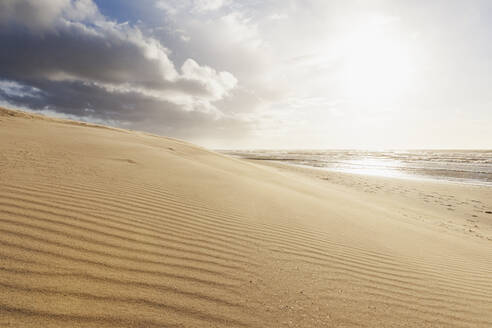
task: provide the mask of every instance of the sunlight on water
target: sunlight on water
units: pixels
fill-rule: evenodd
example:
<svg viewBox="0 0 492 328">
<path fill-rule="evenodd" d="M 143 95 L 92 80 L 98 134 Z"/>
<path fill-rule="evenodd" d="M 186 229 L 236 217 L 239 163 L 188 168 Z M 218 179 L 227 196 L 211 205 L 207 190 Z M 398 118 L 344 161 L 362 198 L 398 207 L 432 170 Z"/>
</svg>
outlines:
<svg viewBox="0 0 492 328">
<path fill-rule="evenodd" d="M 343 165 L 334 165 L 331 169 L 335 171 L 358 174 L 379 176 L 388 177 L 396 177 L 407 178 L 412 176 L 397 168 L 395 161 L 391 160 L 387 160 L 372 158 L 363 158 L 361 159 L 344 161 Z"/>
<path fill-rule="evenodd" d="M 387 151 L 351 150 L 255 150 L 238 151 L 223 151 L 227 154 L 249 159 L 275 161 L 288 164 L 305 166 L 339 172 L 387 177 L 418 179 L 425 179 L 444 180 L 453 182 L 492 186 L 492 150 L 409 150 Z"/>
</svg>

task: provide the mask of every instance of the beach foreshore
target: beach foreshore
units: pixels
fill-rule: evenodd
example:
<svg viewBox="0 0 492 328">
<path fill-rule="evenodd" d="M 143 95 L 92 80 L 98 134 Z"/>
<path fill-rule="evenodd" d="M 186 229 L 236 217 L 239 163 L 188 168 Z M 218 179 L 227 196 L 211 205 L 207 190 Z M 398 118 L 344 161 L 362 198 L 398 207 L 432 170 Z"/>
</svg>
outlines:
<svg viewBox="0 0 492 328">
<path fill-rule="evenodd" d="M 0 109 L 0 326 L 17 327 L 490 327 L 492 323 L 492 206 L 492 188 L 476 186 L 383 178 L 320 171 L 274 163 L 242 160 L 215 153 L 182 141 L 143 133 L 45 117 Z"/>
<path fill-rule="evenodd" d="M 393 211 L 400 213 L 409 220 L 415 220 L 431 226 L 437 227 L 439 231 L 486 239 L 492 241 L 492 187 L 485 185 L 477 185 L 452 181 L 411 178 L 385 177 L 370 175 L 346 173 L 269 161 L 261 160 L 247 160 L 251 162 L 271 167 L 283 173 L 288 173 L 303 177 L 324 181 L 327 187 L 338 190 L 342 193 L 348 193 L 360 201 L 393 207 Z"/>
</svg>

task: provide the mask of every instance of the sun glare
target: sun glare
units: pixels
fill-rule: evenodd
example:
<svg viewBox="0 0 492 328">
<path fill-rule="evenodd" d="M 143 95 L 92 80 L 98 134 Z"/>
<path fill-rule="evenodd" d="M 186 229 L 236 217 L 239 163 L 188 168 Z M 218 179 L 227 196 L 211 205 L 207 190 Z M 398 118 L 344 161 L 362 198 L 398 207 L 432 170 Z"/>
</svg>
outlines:
<svg viewBox="0 0 492 328">
<path fill-rule="evenodd" d="M 384 33 L 383 30 L 368 29 L 355 34 L 348 38 L 344 69 L 342 74 L 343 87 L 347 97 L 353 101 L 369 104 L 384 104 L 390 102 L 403 94 L 410 86 L 413 68 L 409 51 L 408 46 Z"/>
</svg>

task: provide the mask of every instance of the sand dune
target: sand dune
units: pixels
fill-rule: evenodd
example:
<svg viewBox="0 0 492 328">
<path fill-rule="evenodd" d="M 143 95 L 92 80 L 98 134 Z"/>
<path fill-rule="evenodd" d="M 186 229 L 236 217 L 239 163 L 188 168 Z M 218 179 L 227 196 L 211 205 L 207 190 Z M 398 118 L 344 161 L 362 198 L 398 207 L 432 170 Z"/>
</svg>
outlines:
<svg viewBox="0 0 492 328">
<path fill-rule="evenodd" d="M 490 202 L 491 190 L 459 186 L 447 187 L 405 182 L 361 180 L 350 176 L 317 174 L 271 165 L 263 165 L 227 157 L 178 140 L 137 132 L 48 118 L 0 109 L 0 327 L 492 327 L 492 254 Z"/>
</svg>

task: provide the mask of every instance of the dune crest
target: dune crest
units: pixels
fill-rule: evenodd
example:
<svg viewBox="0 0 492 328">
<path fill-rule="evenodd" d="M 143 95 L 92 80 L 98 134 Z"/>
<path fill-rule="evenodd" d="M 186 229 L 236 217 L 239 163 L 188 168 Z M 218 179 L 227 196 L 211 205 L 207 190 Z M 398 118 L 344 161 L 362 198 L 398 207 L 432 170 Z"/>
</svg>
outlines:
<svg viewBox="0 0 492 328">
<path fill-rule="evenodd" d="M 51 118 L 0 108 L 0 326 L 29 327 L 486 327 L 492 326 L 492 242 L 451 233 L 407 219 L 407 212 L 399 212 L 374 198 L 361 198 L 348 189 L 299 173 L 230 158 L 181 141 L 142 133 L 90 124 Z"/>
</svg>

